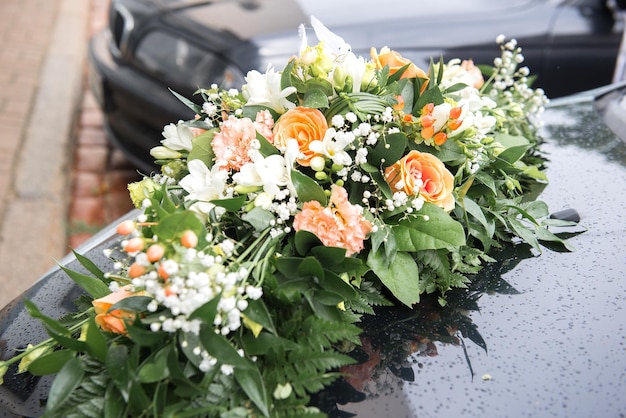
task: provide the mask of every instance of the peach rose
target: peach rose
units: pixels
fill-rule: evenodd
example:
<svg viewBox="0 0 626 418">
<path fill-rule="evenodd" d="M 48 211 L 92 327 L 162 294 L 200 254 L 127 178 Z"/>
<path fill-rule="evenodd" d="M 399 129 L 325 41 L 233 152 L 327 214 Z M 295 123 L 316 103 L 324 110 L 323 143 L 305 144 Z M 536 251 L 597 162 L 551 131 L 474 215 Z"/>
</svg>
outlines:
<svg viewBox="0 0 626 418">
<path fill-rule="evenodd" d="M 103 297 L 92 301 L 96 315 L 95 322 L 105 331 L 118 334 L 126 334 L 126 327 L 125 322 L 134 320 L 135 314 L 132 312 L 118 309 L 108 312 L 113 305 L 121 300 L 131 296 L 138 295 L 121 288 L 119 291 L 110 293 L 109 295 Z"/>
<path fill-rule="evenodd" d="M 394 191 L 398 190 L 403 191 L 408 195 L 418 195 L 426 201 L 441 207 L 448 212 L 453 209 L 455 205 L 455 200 L 452 194 L 454 186 L 454 181 L 453 176 L 439 159 L 435 156 L 431 154 L 412 150 L 400 160 L 385 170 L 385 178 Z"/>
<path fill-rule="evenodd" d="M 370 53 L 372 59 L 377 69 L 381 69 L 388 65 L 390 75 L 392 75 L 409 63 L 409 66 L 402 75 L 401 78 L 419 78 L 428 79 L 428 75 L 409 60 L 401 56 L 398 52 L 390 50 L 388 47 L 382 47 L 380 53 L 377 52 L 375 48 L 371 48 Z"/>
<path fill-rule="evenodd" d="M 322 112 L 317 109 L 302 107 L 296 107 L 289 110 L 282 115 L 275 124 L 273 129 L 274 137 L 274 145 L 280 148 L 286 147 L 287 143 L 290 139 L 296 139 L 301 153 L 304 157 L 297 160 L 298 163 L 304 166 L 309 166 L 311 160 L 316 154 L 308 148 L 311 142 L 318 140 L 322 141 L 328 129 L 328 124 Z"/>
</svg>

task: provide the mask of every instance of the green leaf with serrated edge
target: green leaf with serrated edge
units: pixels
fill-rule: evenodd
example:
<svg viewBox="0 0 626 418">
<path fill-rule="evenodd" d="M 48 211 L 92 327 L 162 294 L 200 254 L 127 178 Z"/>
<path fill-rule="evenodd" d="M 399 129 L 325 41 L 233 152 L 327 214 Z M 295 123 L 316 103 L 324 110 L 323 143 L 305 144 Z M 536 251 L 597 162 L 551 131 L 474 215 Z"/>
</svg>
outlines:
<svg viewBox="0 0 626 418">
<path fill-rule="evenodd" d="M 46 404 L 46 414 L 54 414 L 57 409 L 61 407 L 66 400 L 71 396 L 73 392 L 81 383 L 84 375 L 84 367 L 81 361 L 77 357 L 67 361 L 56 376 L 52 384 L 48 393 L 48 398 Z"/>
<path fill-rule="evenodd" d="M 76 284 L 84 290 L 95 299 L 101 298 L 111 293 L 111 292 L 107 285 L 102 281 L 98 279 L 69 269 L 63 266 L 59 266 Z"/>
<path fill-rule="evenodd" d="M 102 281 L 107 283 L 111 281 L 105 277 L 105 273 L 92 261 L 88 258 L 80 254 L 74 250 L 71 250 L 73 254 L 83 267 L 84 267 L 92 274 L 97 278 Z"/>
<path fill-rule="evenodd" d="M 299 255 L 304 256 L 308 254 L 315 247 L 321 246 L 323 245 L 320 239 L 316 235 L 311 232 L 304 230 L 300 230 L 295 232 L 295 246 L 296 250 Z"/>
<path fill-rule="evenodd" d="M 76 353 L 72 350 L 57 350 L 45 354 L 32 361 L 28 367 L 28 372 L 34 375 L 39 376 L 47 375 L 56 373 L 70 360 L 76 356 Z"/>
<path fill-rule="evenodd" d="M 465 245 L 465 231 L 462 225 L 458 222 L 451 218 L 449 214 L 437 206 L 433 204 L 426 202 L 423 207 L 415 215 L 402 220 L 392 228 L 399 251 L 417 251 L 431 249 L 436 249 L 454 247 Z M 428 216 L 427 220 L 423 216 Z"/>
<path fill-rule="evenodd" d="M 197 136 L 192 139 L 192 148 L 187 157 L 188 162 L 195 159 L 201 160 L 209 169 L 214 165 L 215 155 L 211 145 L 212 140 L 217 129 L 211 129 Z"/>
<path fill-rule="evenodd" d="M 170 345 L 166 345 L 155 354 L 147 358 L 139 368 L 137 376 L 142 383 L 154 383 L 169 377 L 169 370 L 167 366 L 167 357 L 171 349 Z"/>
<path fill-rule="evenodd" d="M 328 268 L 340 264 L 345 259 L 346 253 L 346 249 L 338 247 L 330 247 L 321 245 L 323 246 L 317 246 L 312 248 L 311 252 L 320 263 L 326 268 Z"/>
<path fill-rule="evenodd" d="M 248 299 L 248 306 L 243 312 L 248 318 L 257 323 L 261 325 L 265 329 L 271 332 L 271 333 L 276 334 L 276 331 L 271 315 L 262 299 L 252 300 L 254 299 Z"/>
<path fill-rule="evenodd" d="M 256 137 L 259 142 L 260 146 L 259 151 L 263 157 L 267 157 L 271 155 L 280 154 L 280 151 L 261 134 L 257 130 Z"/>
<path fill-rule="evenodd" d="M 105 392 L 103 410 L 104 418 L 118 418 L 122 416 L 125 416 L 124 411 L 124 400 L 119 391 L 112 382 L 110 382 Z"/>
<path fill-rule="evenodd" d="M 316 258 L 312 257 L 305 257 L 299 265 L 296 273 L 300 277 L 315 277 L 322 281 L 324 275 L 324 271 L 322 266 L 320 262 Z"/>
<path fill-rule="evenodd" d="M 154 233 L 162 239 L 165 240 L 173 239 L 180 235 L 187 230 L 193 230 L 199 238 L 204 236 L 206 232 L 203 224 L 192 211 L 186 211 L 178 212 L 165 217 L 154 228 Z"/>
<path fill-rule="evenodd" d="M 221 363 L 231 365 L 235 367 L 246 368 L 250 368 L 251 365 L 245 358 L 241 357 L 237 351 L 224 336 L 215 333 L 213 329 L 204 324 L 203 323 L 200 335 L 200 339 L 207 352 L 217 359 Z"/>
<path fill-rule="evenodd" d="M 387 134 L 384 138 L 380 138 L 376 145 L 372 148 L 368 150 L 368 162 L 376 166 L 388 167 L 392 165 L 400 159 L 404 155 L 406 147 L 408 143 L 408 139 L 405 134 L 400 133 Z"/>
<path fill-rule="evenodd" d="M 217 313 L 217 307 L 219 302 L 221 298 L 221 293 L 214 297 L 206 303 L 194 310 L 189 316 L 189 320 L 197 319 L 201 319 L 205 323 L 212 323 Z"/>
<path fill-rule="evenodd" d="M 268 211 L 259 207 L 256 207 L 251 210 L 243 215 L 242 218 L 244 221 L 249 223 L 257 232 L 261 232 L 265 230 L 270 227 L 273 221 L 275 221 L 275 215 Z"/>
<path fill-rule="evenodd" d="M 106 359 L 106 352 L 107 350 L 106 339 L 95 322 L 95 318 L 91 316 L 87 324 L 86 338 L 85 340 L 87 351 L 90 355 L 99 361 L 104 363 Z"/>
<path fill-rule="evenodd" d="M 152 297 L 144 296 L 130 296 L 121 300 L 114 304 L 109 308 L 107 312 L 111 312 L 115 310 L 120 309 L 133 312 L 143 312 L 147 311 L 147 307 L 153 299 Z"/>
<path fill-rule="evenodd" d="M 382 253 L 370 251 L 367 261 L 367 264 L 381 281 L 400 302 L 410 307 L 414 304 L 419 302 L 422 291 L 419 280 L 419 271 L 417 265 L 411 256 L 404 252 L 398 252 L 393 263 L 388 265 Z"/>
<path fill-rule="evenodd" d="M 62 334 L 69 335 L 69 331 L 58 321 L 43 314 L 36 305 L 29 300 L 25 298 L 23 302 L 27 311 L 31 317 L 41 320 L 47 328 L 53 330 L 57 333 Z"/>
<path fill-rule="evenodd" d="M 298 199 L 303 202 L 314 201 L 318 201 L 322 206 L 326 206 L 327 202 L 327 197 L 322 187 L 314 180 L 310 177 L 303 174 L 295 170 L 291 170 L 291 176 L 292 182 L 295 188 Z"/>
<path fill-rule="evenodd" d="M 246 368 L 235 368 L 234 373 L 234 377 L 249 398 L 265 417 L 269 417 L 269 401 L 268 396 L 261 374 L 256 366 L 254 364 L 252 367 Z"/>
<path fill-rule="evenodd" d="M 233 198 L 221 199 L 211 200 L 211 202 L 217 206 L 222 207 L 231 212 L 235 212 L 242 208 L 246 199 L 246 195 L 241 195 L 243 196 L 238 196 Z"/>
<path fill-rule="evenodd" d="M 168 89 L 175 97 L 192 110 L 195 114 L 199 114 L 202 113 L 202 106 L 198 105 L 184 96 L 178 93 L 173 90 L 168 88 Z"/>
</svg>

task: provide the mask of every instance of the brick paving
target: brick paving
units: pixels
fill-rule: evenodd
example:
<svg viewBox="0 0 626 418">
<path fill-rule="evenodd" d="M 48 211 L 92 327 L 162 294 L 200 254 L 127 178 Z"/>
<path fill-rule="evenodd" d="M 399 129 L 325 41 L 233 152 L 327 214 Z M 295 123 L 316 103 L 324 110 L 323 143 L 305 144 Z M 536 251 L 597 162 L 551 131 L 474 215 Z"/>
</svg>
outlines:
<svg viewBox="0 0 626 418">
<path fill-rule="evenodd" d="M 106 24 L 109 0 L 0 0 L 0 307 L 5 305 L 33 283 L 72 248 L 76 248 L 93 234 L 132 208 L 125 185 L 140 178 L 135 170 L 122 155 L 107 143 L 103 129 L 102 115 L 88 88 L 86 65 L 88 37 Z"/>
<path fill-rule="evenodd" d="M 118 150 L 112 148 L 107 141 L 103 127 L 103 115 L 88 87 L 89 83 L 85 74 L 85 88 L 77 128 L 72 175 L 71 197 L 68 213 L 68 242 L 70 247 L 75 248 L 99 230 L 132 209 L 132 204 L 128 195 L 126 184 L 141 179 L 136 170 Z M 90 27 L 90 36 L 107 24 L 107 10 L 109 0 L 91 0 Z"/>
</svg>

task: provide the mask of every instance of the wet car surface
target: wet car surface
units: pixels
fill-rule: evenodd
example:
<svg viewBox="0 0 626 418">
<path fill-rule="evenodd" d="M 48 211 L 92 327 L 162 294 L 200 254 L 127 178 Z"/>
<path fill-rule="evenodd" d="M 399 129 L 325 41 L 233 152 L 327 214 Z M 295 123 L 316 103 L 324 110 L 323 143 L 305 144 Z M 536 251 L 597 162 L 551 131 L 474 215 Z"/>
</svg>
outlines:
<svg viewBox="0 0 626 418">
<path fill-rule="evenodd" d="M 282 0 L 220 1 L 158 0 L 113 0 L 110 14 L 110 27 L 97 34 L 91 41 L 89 58 L 92 89 L 104 111 L 109 140 L 124 152 L 135 165 L 147 173 L 155 168 L 148 151 L 162 139 L 162 127 L 169 123 L 192 118 L 189 111 L 168 89 L 189 97 L 200 87 L 207 88 L 213 83 L 228 87 L 240 87 L 248 70 L 265 71 L 268 65 L 284 63 L 299 49 L 298 25 L 309 22 L 310 15 L 316 16 L 334 32 L 351 42 L 352 49 L 358 56 L 369 56 L 370 47 L 390 47 L 423 68 L 427 68 L 431 59 L 473 59 L 476 64 L 491 64 L 499 52 L 495 39 L 500 34 L 516 39 L 523 48 L 525 63 L 537 77 L 534 87 L 543 87 L 549 97 L 557 97 L 606 85 L 612 80 L 623 25 L 603 0 L 575 0 L 557 1 L 535 0 L 442 0 L 425 7 L 419 2 L 388 2 L 382 9 L 379 3 L 353 0 L 339 2 Z"/>
<path fill-rule="evenodd" d="M 617 417 L 626 415 L 626 314 L 624 304 L 626 297 L 626 193 L 626 85 L 621 84 L 552 101 L 543 118 L 542 136 L 547 140 L 543 147 L 549 159 L 547 172 L 550 182 L 540 195 L 553 212 L 580 217 L 578 226 L 555 231 L 570 235 L 574 253 L 545 248 L 540 256 L 521 245 L 495 254 L 500 261 L 488 266 L 470 289 L 457 290 L 447 306 L 442 309 L 425 298 L 410 317 L 401 311 L 387 311 L 366 326 L 368 343 L 361 360 L 361 378 L 350 385 L 340 381 L 313 400 L 333 417 L 415 417 L 456 416 L 479 417 Z M 11 367 L 0 390 L 0 416 L 39 416 L 43 411 L 41 404 L 52 380 L 18 373 Z M 0 347 L 4 360 L 26 345 L 47 338 L 42 326 L 26 312 L 22 301 L 17 300 L 0 311 Z M 59 317 L 73 309 L 72 301 L 81 295 L 69 277 L 57 268 L 41 279 L 25 295 L 47 315 Z M 77 251 L 86 254 L 105 270 L 111 263 L 101 252 L 116 243 L 113 227 L 106 229 Z M 84 271 L 69 255 L 63 262 L 74 269 Z"/>
</svg>

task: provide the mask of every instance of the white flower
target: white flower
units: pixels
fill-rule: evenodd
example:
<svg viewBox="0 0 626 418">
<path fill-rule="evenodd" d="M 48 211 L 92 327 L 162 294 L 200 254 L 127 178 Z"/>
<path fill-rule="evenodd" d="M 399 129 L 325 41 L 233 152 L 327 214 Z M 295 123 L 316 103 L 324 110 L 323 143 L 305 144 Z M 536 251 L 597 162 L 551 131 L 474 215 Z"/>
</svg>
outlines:
<svg viewBox="0 0 626 418">
<path fill-rule="evenodd" d="M 354 134 L 337 131 L 333 128 L 329 128 L 326 133 L 322 141 L 317 140 L 313 141 L 309 144 L 309 149 L 314 152 L 325 156 L 328 158 L 332 159 L 333 163 L 341 165 L 349 165 L 353 162 L 350 156 L 344 149 L 354 140 Z"/>
<path fill-rule="evenodd" d="M 262 74 L 255 70 L 250 71 L 245 78 L 247 84 L 242 87 L 242 93 L 248 105 L 263 105 L 271 108 L 280 113 L 284 113 L 288 109 L 294 108 L 295 104 L 286 99 L 288 96 L 296 92 L 296 88 L 292 86 L 281 90 L 281 76 L 280 72 L 276 72 L 273 67 L 269 66 L 266 73 Z"/>
<path fill-rule="evenodd" d="M 243 165 L 238 173 L 233 174 L 233 179 L 238 185 L 245 186 L 262 186 L 265 193 L 273 197 L 279 194 L 282 187 L 287 187 L 292 194 L 295 195 L 295 189 L 291 180 L 291 171 L 299 151 L 298 145 L 296 139 L 288 140 L 284 155 L 274 154 L 264 158 L 258 151 L 254 150 L 250 151 L 252 162 Z"/>
<path fill-rule="evenodd" d="M 180 120 L 177 125 L 171 123 L 164 127 L 162 134 L 164 138 L 161 142 L 167 148 L 174 150 L 182 150 L 191 151 L 192 147 L 192 140 L 194 136 L 190 129 Z"/>
<path fill-rule="evenodd" d="M 189 174 L 180 180 L 179 184 L 183 189 L 189 193 L 184 199 L 188 201 L 197 201 L 189 208 L 201 214 L 207 215 L 215 206 L 210 200 L 222 199 L 225 198 L 226 179 L 228 175 L 226 171 L 221 170 L 215 165 L 210 171 L 203 161 L 195 159 L 188 162 Z"/>
</svg>

